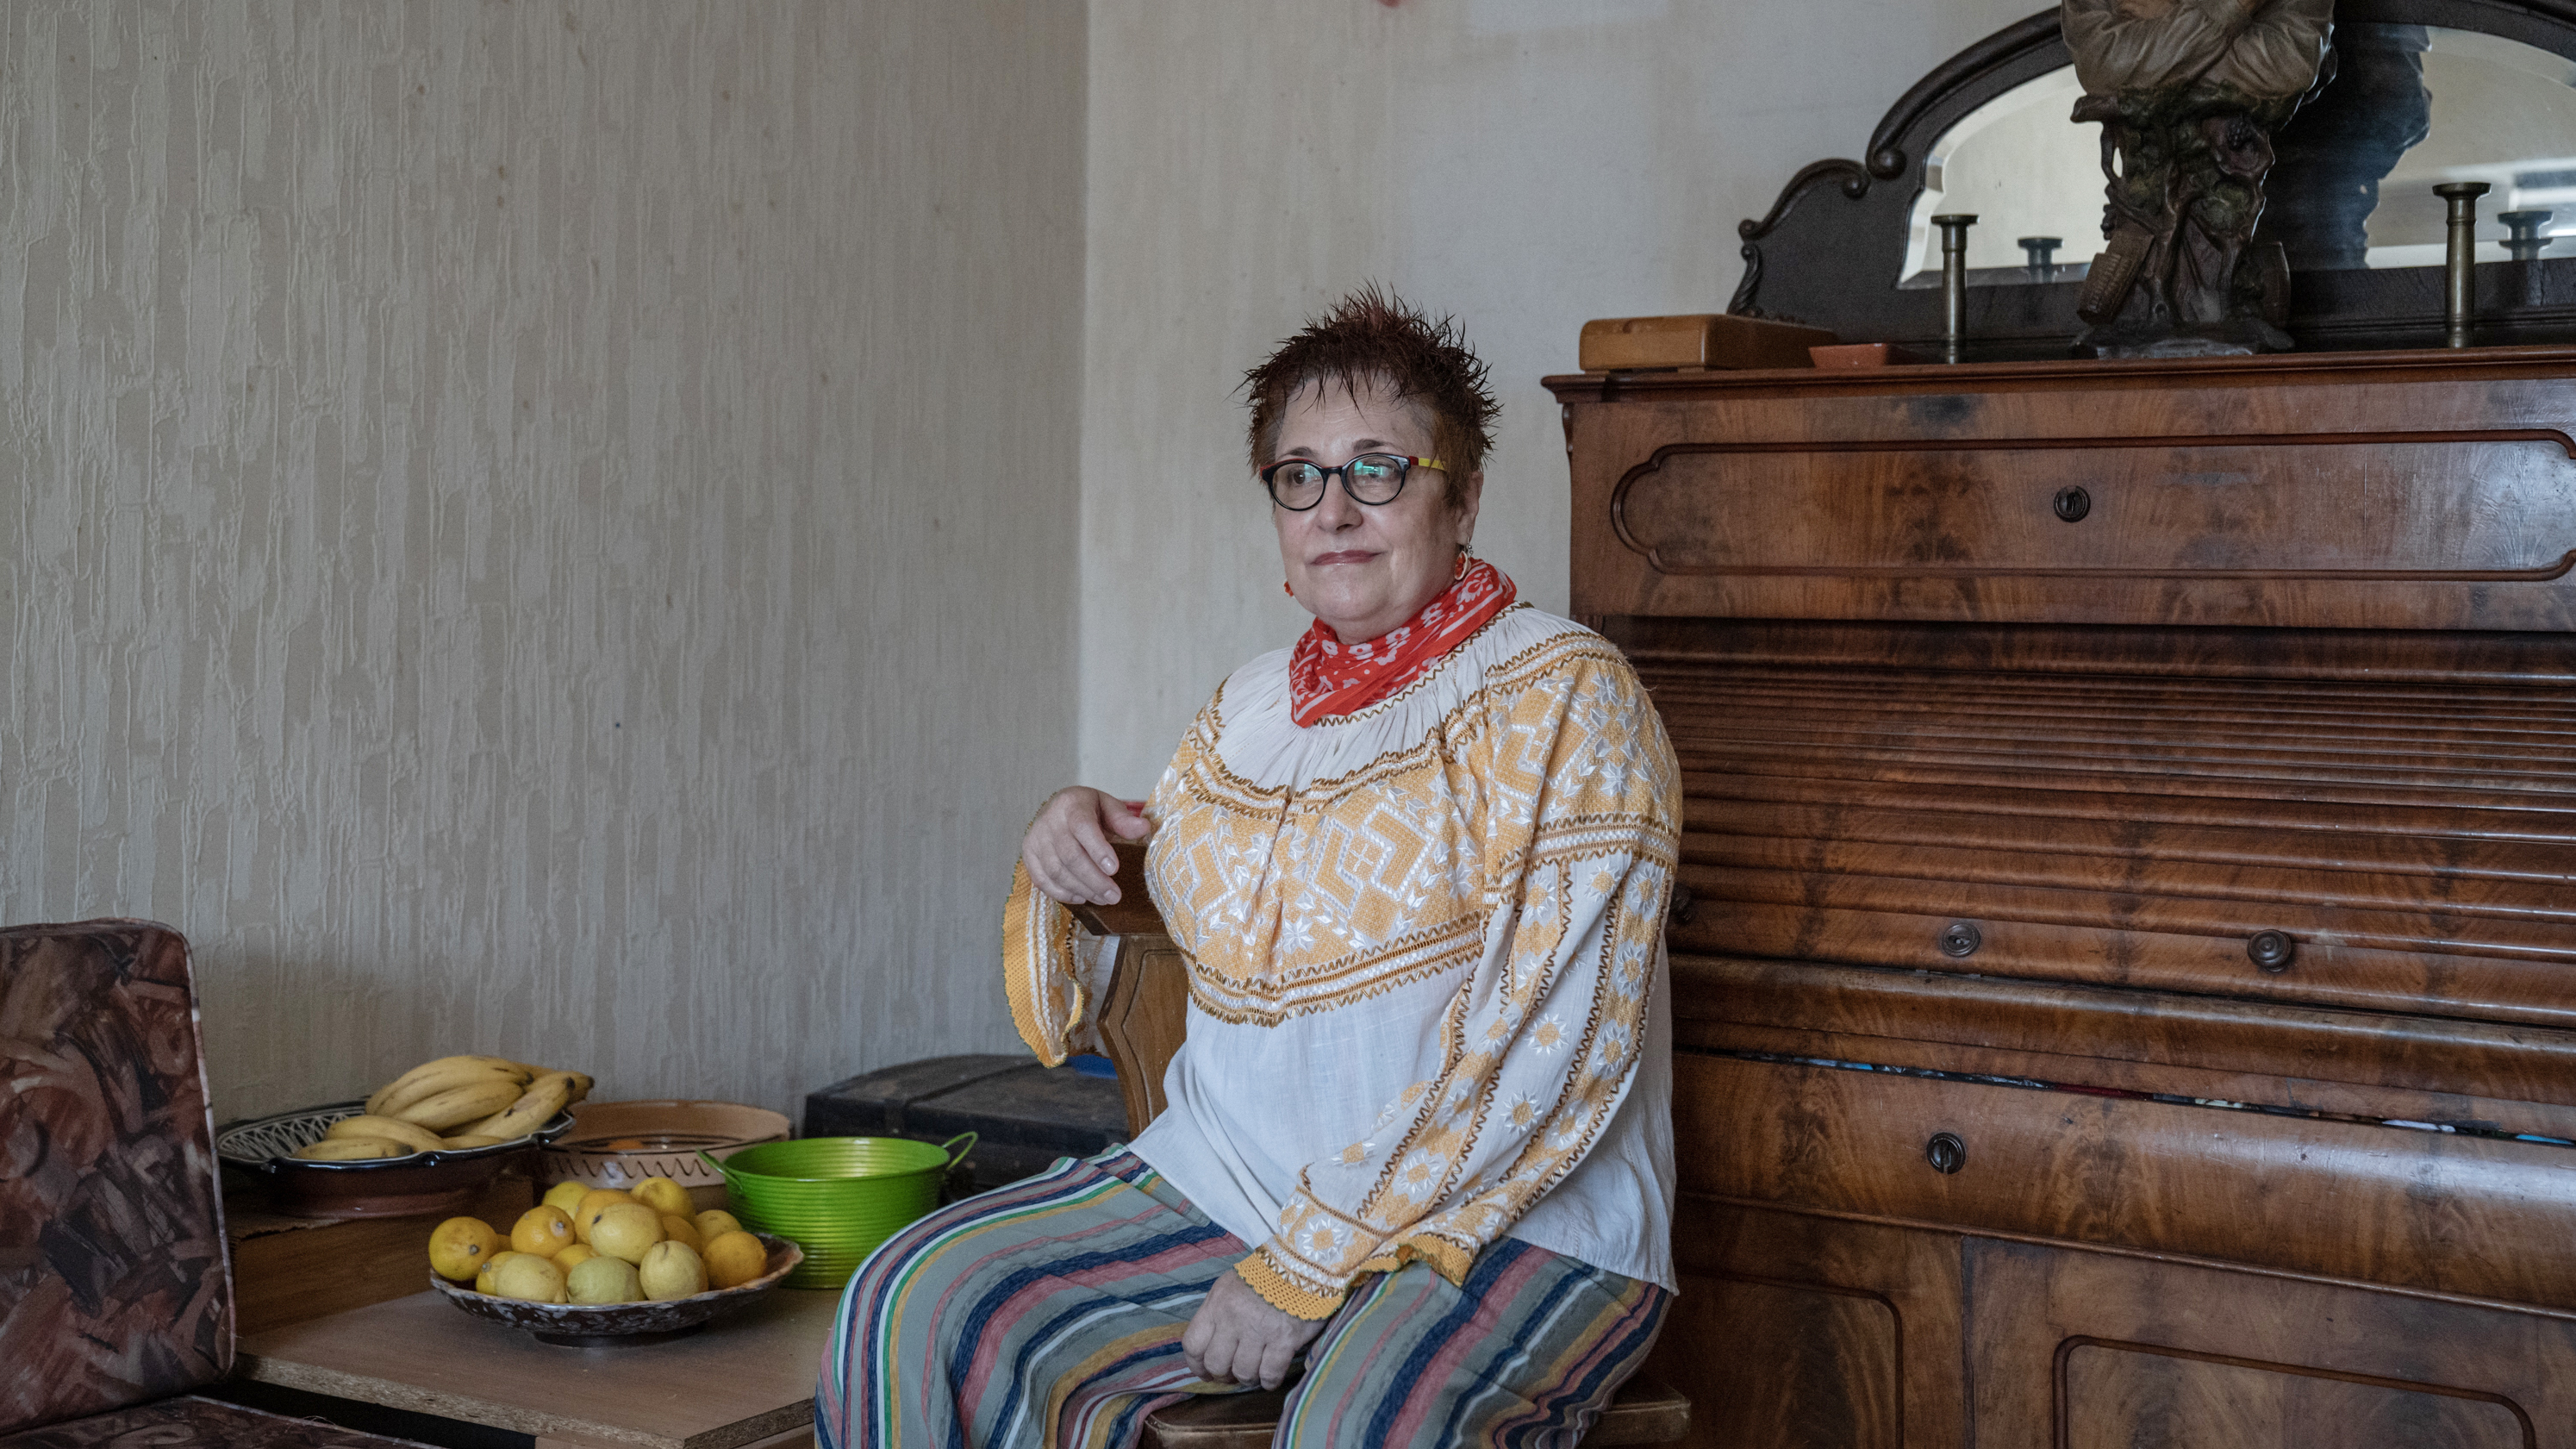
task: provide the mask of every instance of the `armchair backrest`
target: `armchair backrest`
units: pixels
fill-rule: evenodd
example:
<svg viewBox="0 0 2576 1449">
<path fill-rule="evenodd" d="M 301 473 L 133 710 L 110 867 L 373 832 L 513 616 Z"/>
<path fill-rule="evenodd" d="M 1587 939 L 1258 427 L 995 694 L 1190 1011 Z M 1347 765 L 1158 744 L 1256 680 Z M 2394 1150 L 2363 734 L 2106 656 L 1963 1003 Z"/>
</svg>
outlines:
<svg viewBox="0 0 2576 1449">
<path fill-rule="evenodd" d="M 146 921 L 110 920 L 0 928 L 0 1366 L 0 1435 L 181 1393 L 227 1375 L 233 1352 L 232 1294 L 221 1219 L 218 1172 L 186 941 L 173 930 Z"/>
</svg>

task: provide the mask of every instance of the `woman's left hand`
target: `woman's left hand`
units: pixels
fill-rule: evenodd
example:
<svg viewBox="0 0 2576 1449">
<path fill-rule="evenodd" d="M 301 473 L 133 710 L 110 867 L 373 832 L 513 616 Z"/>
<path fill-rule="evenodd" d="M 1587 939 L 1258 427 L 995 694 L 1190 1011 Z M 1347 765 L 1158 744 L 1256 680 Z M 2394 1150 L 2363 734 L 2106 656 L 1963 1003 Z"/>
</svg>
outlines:
<svg viewBox="0 0 2576 1449">
<path fill-rule="evenodd" d="M 1275 1389 L 1281 1386 L 1297 1353 L 1321 1333 L 1325 1320 L 1302 1320 L 1269 1304 L 1231 1268 L 1218 1277 L 1181 1339 L 1187 1367 L 1202 1379 Z"/>
</svg>

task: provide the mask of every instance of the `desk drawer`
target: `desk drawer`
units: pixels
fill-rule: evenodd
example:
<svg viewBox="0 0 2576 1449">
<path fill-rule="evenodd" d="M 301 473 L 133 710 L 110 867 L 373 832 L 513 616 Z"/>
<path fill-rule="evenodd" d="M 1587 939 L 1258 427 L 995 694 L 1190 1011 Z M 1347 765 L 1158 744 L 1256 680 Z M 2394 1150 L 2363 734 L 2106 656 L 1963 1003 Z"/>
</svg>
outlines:
<svg viewBox="0 0 2576 1449">
<path fill-rule="evenodd" d="M 2076 1242 L 2171 1252 L 2338 1278 L 2559 1308 L 2576 1308 L 2576 1150 L 2436 1133 L 1684 1052 L 1676 1054 L 1675 1123 L 1684 1190 L 1734 1200 Z M 1927 1160 L 1927 1142 L 1945 1132 L 1959 1140 L 1965 1161 L 1946 1174 Z"/>
<path fill-rule="evenodd" d="M 2316 435 L 2242 439 L 2082 438 L 1974 441 L 1946 438 L 1837 443 L 1684 443 L 1667 446 L 1621 481 L 1610 503 L 1619 539 L 1663 574 L 1942 578 L 2066 575 L 2100 578 L 2552 581 L 2565 572 L 2576 540 L 2576 466 L 2563 433 L 2530 430 L 2479 434 Z"/>
<path fill-rule="evenodd" d="M 1962 1272 L 1970 1281 L 1966 1337 L 1979 1443 L 2099 1449 L 2139 1445 L 2261 1445 L 2268 1449 L 2330 1449 L 2401 1444 L 2463 1449 L 2566 1449 L 2576 1442 L 2576 1322 L 2568 1318 L 2189 1265 L 1972 1238 L 1963 1243 Z"/>
</svg>

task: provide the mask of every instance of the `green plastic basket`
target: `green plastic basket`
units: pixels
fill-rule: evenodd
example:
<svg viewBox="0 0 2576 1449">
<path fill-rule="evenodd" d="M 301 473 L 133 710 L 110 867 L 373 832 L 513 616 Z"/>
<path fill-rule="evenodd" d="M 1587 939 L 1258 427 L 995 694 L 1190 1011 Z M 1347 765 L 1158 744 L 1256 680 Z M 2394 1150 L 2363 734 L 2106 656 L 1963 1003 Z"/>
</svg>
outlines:
<svg viewBox="0 0 2576 1449">
<path fill-rule="evenodd" d="M 782 1281 L 786 1287 L 840 1289 L 881 1242 L 935 1208 L 947 1170 L 975 1144 L 978 1134 L 969 1131 L 938 1145 L 902 1139 L 858 1137 L 818 1137 L 763 1144 L 741 1150 L 722 1161 L 700 1154 L 725 1177 L 731 1210 L 746 1228 L 794 1241 L 806 1254 L 803 1263 Z"/>
</svg>

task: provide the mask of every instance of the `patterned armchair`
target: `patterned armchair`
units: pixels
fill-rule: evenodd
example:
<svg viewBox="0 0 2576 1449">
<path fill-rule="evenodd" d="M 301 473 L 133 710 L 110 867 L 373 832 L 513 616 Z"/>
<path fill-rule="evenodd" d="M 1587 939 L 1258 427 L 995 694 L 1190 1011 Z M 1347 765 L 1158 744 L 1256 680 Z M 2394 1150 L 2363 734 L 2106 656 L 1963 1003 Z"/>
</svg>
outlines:
<svg viewBox="0 0 2576 1449">
<path fill-rule="evenodd" d="M 187 944 L 175 931 L 145 921 L 108 920 L 0 929 L 0 1366 L 0 1449 L 87 1449 L 119 1442 L 165 1448 L 278 1446 L 282 1449 L 385 1449 L 403 1442 L 252 1410 L 193 1394 L 229 1374 L 233 1353 L 233 1299 Z"/>
</svg>

